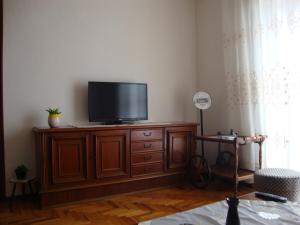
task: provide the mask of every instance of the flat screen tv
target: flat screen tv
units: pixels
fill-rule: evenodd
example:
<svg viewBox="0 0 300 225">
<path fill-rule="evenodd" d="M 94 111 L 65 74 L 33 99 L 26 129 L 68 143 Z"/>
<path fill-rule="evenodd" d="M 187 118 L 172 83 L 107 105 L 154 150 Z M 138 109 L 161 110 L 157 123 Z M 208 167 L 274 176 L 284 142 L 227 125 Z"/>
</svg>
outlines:
<svg viewBox="0 0 300 225">
<path fill-rule="evenodd" d="M 148 120 L 148 112 L 147 89 L 147 84 L 143 83 L 132 83 L 110 82 L 88 82 L 88 102 L 89 122 L 118 123 L 143 120 Z"/>
</svg>

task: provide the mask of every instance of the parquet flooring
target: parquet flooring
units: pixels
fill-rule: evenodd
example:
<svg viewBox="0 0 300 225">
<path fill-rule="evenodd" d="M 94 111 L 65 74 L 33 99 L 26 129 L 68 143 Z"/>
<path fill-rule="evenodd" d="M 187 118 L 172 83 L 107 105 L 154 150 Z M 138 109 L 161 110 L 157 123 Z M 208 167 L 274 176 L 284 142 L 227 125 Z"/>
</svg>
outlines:
<svg viewBox="0 0 300 225">
<path fill-rule="evenodd" d="M 141 221 L 152 219 L 197 207 L 214 202 L 222 200 L 232 193 L 232 185 L 220 183 L 201 190 L 195 188 L 189 185 L 183 185 L 176 187 L 171 187 L 137 193 L 110 197 L 100 200 L 95 200 L 88 202 L 74 203 L 63 206 L 59 206 L 43 210 L 37 209 L 35 204 L 29 201 L 19 201 L 14 203 L 12 211 L 9 210 L 7 203 L 0 203 L 0 225 L 12 224 L 19 225 L 23 224 L 46 225 L 132 225 L 137 224 Z M 250 187 L 240 186 L 239 194 L 243 195 L 253 191 Z"/>
</svg>

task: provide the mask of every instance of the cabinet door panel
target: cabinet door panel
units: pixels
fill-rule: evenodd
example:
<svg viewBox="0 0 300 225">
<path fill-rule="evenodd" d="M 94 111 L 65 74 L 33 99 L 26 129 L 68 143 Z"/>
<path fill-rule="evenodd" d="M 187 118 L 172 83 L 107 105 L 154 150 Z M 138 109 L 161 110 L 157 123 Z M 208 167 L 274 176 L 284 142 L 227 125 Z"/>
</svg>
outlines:
<svg viewBox="0 0 300 225">
<path fill-rule="evenodd" d="M 62 134 L 64 133 L 50 137 L 50 142 L 51 168 L 52 166 L 51 173 L 52 173 L 51 180 L 53 184 L 58 184 L 72 182 L 82 181 L 87 179 L 87 148 L 88 140 L 87 136 L 68 134 Z"/>
<path fill-rule="evenodd" d="M 190 131 L 183 131 L 177 130 L 179 131 L 168 131 L 167 134 L 167 170 L 182 170 L 186 168 L 188 164 L 190 152 L 191 152 L 192 140 L 192 132 Z"/>
<path fill-rule="evenodd" d="M 96 172 L 96 177 L 99 178 L 111 177 L 122 176 L 129 176 L 129 134 L 127 130 L 118 130 L 116 131 L 103 132 L 99 132 L 95 134 L 95 138 Z"/>
</svg>

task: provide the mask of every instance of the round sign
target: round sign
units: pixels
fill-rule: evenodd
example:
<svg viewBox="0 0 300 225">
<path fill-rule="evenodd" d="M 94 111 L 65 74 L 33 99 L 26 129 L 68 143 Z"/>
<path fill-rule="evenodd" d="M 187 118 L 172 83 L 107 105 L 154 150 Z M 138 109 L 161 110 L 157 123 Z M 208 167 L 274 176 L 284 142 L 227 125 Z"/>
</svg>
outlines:
<svg viewBox="0 0 300 225">
<path fill-rule="evenodd" d="M 203 110 L 208 109 L 211 105 L 211 99 L 209 95 L 205 92 L 198 92 L 194 95 L 193 100 L 194 104 L 198 109 L 202 109 Z"/>
</svg>

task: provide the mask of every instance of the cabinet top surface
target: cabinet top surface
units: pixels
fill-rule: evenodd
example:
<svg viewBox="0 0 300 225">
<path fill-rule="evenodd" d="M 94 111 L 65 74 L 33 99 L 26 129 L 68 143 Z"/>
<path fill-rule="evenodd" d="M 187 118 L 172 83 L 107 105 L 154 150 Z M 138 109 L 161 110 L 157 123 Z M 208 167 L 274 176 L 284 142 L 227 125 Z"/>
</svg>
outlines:
<svg viewBox="0 0 300 225">
<path fill-rule="evenodd" d="M 197 126 L 198 124 L 199 123 L 191 122 L 142 122 L 144 123 L 123 124 L 104 125 L 102 124 L 87 124 L 67 125 L 56 128 L 51 128 L 46 126 L 44 127 L 35 127 L 33 128 L 33 132 L 39 133 L 40 132 L 57 132 L 78 131 L 92 131 L 96 130 L 117 129 L 121 129 L 138 128 L 142 129 L 166 127 L 179 126 Z"/>
</svg>

